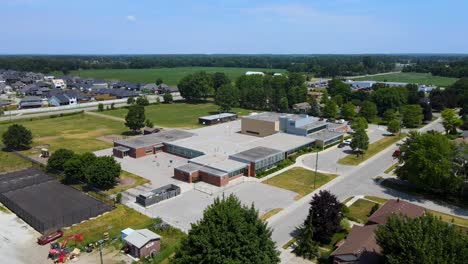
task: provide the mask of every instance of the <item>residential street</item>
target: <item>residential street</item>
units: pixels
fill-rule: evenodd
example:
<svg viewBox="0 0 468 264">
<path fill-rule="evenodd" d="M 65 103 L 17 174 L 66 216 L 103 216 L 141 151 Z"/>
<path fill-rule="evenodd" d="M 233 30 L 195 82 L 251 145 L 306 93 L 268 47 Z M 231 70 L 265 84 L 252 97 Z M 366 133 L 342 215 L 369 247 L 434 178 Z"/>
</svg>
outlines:
<svg viewBox="0 0 468 264">
<path fill-rule="evenodd" d="M 338 166 L 338 173 L 340 176 L 336 179 L 323 186 L 320 190 L 326 189 L 338 196 L 341 201 L 351 196 L 360 195 L 368 195 L 379 196 L 385 198 L 401 198 L 425 207 L 446 213 L 453 214 L 468 218 L 468 210 L 463 210 L 445 205 L 441 205 L 421 198 L 398 192 L 379 186 L 373 178 L 384 174 L 383 172 L 394 163 L 391 155 L 396 147 L 395 145 L 382 151 L 370 159 L 358 166 Z M 270 218 L 268 221 L 273 230 L 272 238 L 280 248 L 292 238 L 291 234 L 304 220 L 308 212 L 310 198 L 319 190 L 317 190 Z M 333 162 L 330 158 L 334 152 L 337 161 L 341 156 L 336 154 L 341 149 L 335 148 L 319 154 L 319 170 L 325 170 L 330 168 L 330 163 Z M 440 118 L 420 130 L 425 132 L 431 130 L 443 131 Z M 309 167 L 315 167 L 315 155 L 312 154 L 303 158 L 303 162 Z M 329 172 L 335 173 L 336 168 Z M 326 161 L 322 160 L 324 156 Z"/>
</svg>

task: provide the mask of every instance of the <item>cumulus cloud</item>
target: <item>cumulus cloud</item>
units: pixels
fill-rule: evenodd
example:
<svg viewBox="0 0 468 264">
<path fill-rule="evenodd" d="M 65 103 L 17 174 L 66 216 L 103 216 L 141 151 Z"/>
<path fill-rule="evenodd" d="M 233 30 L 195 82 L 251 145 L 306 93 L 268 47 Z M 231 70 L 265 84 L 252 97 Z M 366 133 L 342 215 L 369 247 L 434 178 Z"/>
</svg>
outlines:
<svg viewBox="0 0 468 264">
<path fill-rule="evenodd" d="M 127 15 L 125 18 L 126 21 L 131 21 L 131 22 L 136 20 L 136 17 L 133 15 Z"/>
</svg>

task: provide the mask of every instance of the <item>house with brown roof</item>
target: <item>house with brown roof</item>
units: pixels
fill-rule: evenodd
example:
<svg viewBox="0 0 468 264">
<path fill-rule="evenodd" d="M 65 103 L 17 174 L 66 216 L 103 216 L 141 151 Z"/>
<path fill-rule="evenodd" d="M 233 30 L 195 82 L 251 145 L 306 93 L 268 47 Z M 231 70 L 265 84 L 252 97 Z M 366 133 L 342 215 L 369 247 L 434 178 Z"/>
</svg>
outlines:
<svg viewBox="0 0 468 264">
<path fill-rule="evenodd" d="M 405 215 L 411 218 L 416 218 L 422 216 L 425 212 L 424 208 L 405 201 L 392 199 L 388 201 L 368 218 L 368 223 L 364 226 L 359 226 L 355 225 L 345 240 L 337 244 L 337 247 L 331 255 L 335 264 L 359 264 L 363 263 L 367 264 L 382 263 L 381 247 L 376 243 L 375 232 L 379 225 L 383 225 L 387 223 L 388 218 L 393 215 Z"/>
</svg>

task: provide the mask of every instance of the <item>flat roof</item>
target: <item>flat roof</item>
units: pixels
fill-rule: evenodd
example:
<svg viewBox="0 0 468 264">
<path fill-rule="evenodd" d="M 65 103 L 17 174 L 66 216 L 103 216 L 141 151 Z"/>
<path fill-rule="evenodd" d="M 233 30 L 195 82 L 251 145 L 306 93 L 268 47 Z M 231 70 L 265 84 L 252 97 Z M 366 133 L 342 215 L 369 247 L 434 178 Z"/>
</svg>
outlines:
<svg viewBox="0 0 468 264">
<path fill-rule="evenodd" d="M 300 128 L 307 129 L 315 128 L 320 126 L 327 125 L 327 122 L 323 121 L 318 121 L 318 118 L 317 121 L 313 121 L 312 123 L 307 124 L 303 126 L 298 127 Z"/>
<path fill-rule="evenodd" d="M 344 133 L 342 132 L 329 131 L 325 130 L 326 131 L 322 131 L 315 133 L 311 134 L 307 137 L 317 140 L 319 140 L 326 141 L 344 135 Z"/>
<path fill-rule="evenodd" d="M 202 166 L 200 169 L 200 171 L 211 174 L 212 175 L 221 177 L 227 175 L 227 172 L 222 171 L 208 167 Z"/>
<path fill-rule="evenodd" d="M 128 147 L 133 148 L 138 148 L 156 145 L 168 142 L 170 142 L 194 136 L 194 133 L 189 132 L 181 130 L 164 130 L 154 134 L 150 134 L 143 136 L 120 140 L 115 141 L 115 143 Z"/>
<path fill-rule="evenodd" d="M 274 149 L 266 147 L 260 146 L 252 148 L 251 148 L 241 152 L 231 155 L 231 157 L 236 158 L 252 162 L 255 162 L 263 159 L 268 157 L 283 152 L 280 150 Z"/>
<path fill-rule="evenodd" d="M 280 121 L 279 120 L 280 117 L 285 115 L 285 114 L 270 112 L 266 112 L 262 113 L 252 114 L 248 116 L 244 116 L 243 118 L 258 120 L 272 122 Z"/>
<path fill-rule="evenodd" d="M 175 168 L 175 169 L 189 173 L 191 173 L 199 170 L 201 167 L 200 165 L 192 163 L 188 163 L 184 165 L 182 165 L 180 166 Z"/>
<path fill-rule="evenodd" d="M 315 139 L 309 137 L 294 135 L 281 132 L 262 138 L 259 140 L 248 145 L 252 147 L 261 146 L 270 146 L 277 150 L 282 150 L 280 151 L 286 152 L 299 147 L 310 144 L 314 143 Z"/>
<path fill-rule="evenodd" d="M 129 148 L 121 146 L 116 146 L 118 147 L 115 147 L 113 148 L 119 151 L 124 152 L 131 150 Z"/>
<path fill-rule="evenodd" d="M 231 113 L 221 113 L 219 114 L 218 114 L 206 116 L 199 117 L 200 119 L 211 120 L 215 120 L 221 118 L 225 118 L 230 117 L 237 116 L 237 114 Z"/>
</svg>

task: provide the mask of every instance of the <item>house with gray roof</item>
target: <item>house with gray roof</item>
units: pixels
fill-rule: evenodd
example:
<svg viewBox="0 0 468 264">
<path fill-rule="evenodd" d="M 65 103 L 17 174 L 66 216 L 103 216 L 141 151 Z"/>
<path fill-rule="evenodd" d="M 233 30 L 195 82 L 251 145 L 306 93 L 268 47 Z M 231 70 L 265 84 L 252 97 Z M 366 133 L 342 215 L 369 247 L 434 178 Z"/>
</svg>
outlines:
<svg viewBox="0 0 468 264">
<path fill-rule="evenodd" d="M 35 96 L 26 96 L 20 101 L 19 106 L 20 109 L 33 108 L 38 108 L 42 107 L 43 103 L 43 101 L 41 97 Z"/>
</svg>

